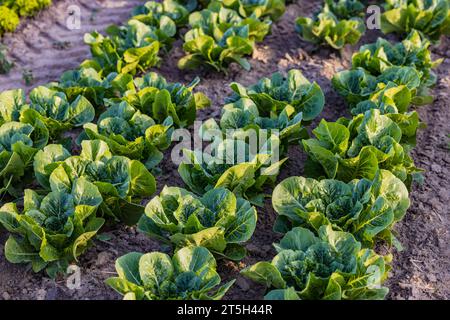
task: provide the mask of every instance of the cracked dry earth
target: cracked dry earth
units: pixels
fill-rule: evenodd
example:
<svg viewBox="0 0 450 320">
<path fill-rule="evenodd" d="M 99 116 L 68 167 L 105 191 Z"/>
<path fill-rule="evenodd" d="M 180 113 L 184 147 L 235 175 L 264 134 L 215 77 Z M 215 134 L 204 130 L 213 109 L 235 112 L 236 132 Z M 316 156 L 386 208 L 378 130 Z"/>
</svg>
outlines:
<svg viewBox="0 0 450 320">
<path fill-rule="evenodd" d="M 428 125 L 418 133 L 418 142 L 413 154 L 416 165 L 425 170 L 423 184 L 414 186 L 411 195 L 412 204 L 404 220 L 395 227 L 398 237 L 405 249 L 401 252 L 387 248 L 380 248 L 383 252 L 392 251 L 394 258 L 391 274 L 387 284 L 390 289 L 388 299 L 450 299 L 450 270 L 449 201 L 450 153 L 448 136 L 450 132 L 450 39 L 442 39 L 440 46 L 432 48 L 434 58 L 447 58 L 437 71 L 439 80 L 434 90 L 435 100 L 433 104 L 419 109 L 420 117 Z M 327 97 L 322 117 L 328 120 L 335 120 L 341 116 L 348 115 L 348 111 L 342 99 L 332 89 L 330 80 L 335 73 L 349 66 L 351 55 L 358 47 L 349 47 L 341 55 L 326 48 L 317 48 L 299 39 L 294 30 L 294 19 L 300 15 L 309 15 L 317 9 L 320 1 L 300 1 L 287 7 L 287 11 L 281 20 L 274 24 L 272 34 L 259 44 L 251 60 L 252 69 L 249 73 L 234 66 L 227 75 L 202 71 L 186 72 L 176 69 L 176 62 L 182 56 L 181 41 L 176 42 L 174 49 L 163 59 L 160 67 L 155 70 L 171 81 L 188 82 L 197 75 L 203 80 L 197 88 L 211 98 L 213 106 L 200 112 L 199 119 L 218 118 L 224 97 L 230 93 L 229 83 L 236 80 L 247 86 L 276 71 L 286 72 L 294 67 L 300 69 L 308 79 L 318 82 Z M 34 76 L 33 86 L 57 80 L 63 71 L 76 67 L 89 56 L 89 50 L 83 43 L 83 33 L 94 30 L 103 31 L 108 24 L 126 21 L 131 8 L 141 1 L 86 0 L 60 1 L 33 20 L 25 21 L 16 34 L 5 37 L 4 42 L 9 48 L 15 61 L 15 67 L 8 76 L 0 76 L 0 90 L 19 87 L 29 90 L 22 80 L 22 70 L 31 70 Z M 7 237 L 4 231 L 0 231 L 0 299 L 120 299 L 120 296 L 106 286 L 103 281 L 114 274 L 114 260 L 129 251 L 147 252 L 164 249 L 157 243 L 136 232 L 134 228 L 118 226 L 107 231 L 110 239 L 106 241 L 96 241 L 96 245 L 81 257 L 79 264 L 81 271 L 81 288 L 76 290 L 67 289 L 65 279 L 51 280 L 40 274 L 34 274 L 25 267 L 8 263 L 3 254 L 3 244 Z M 239 269 L 261 260 L 270 260 L 275 253 L 271 245 L 279 236 L 271 231 L 275 216 L 269 198 L 263 207 L 258 210 L 259 215 L 256 232 L 247 245 L 249 255 L 239 264 L 223 261 L 219 261 L 219 272 L 224 279 L 237 278 L 237 282 L 227 294 L 225 299 L 261 299 L 264 294 L 264 287 L 254 284 L 239 275 Z M 289 176 L 302 174 L 305 156 L 298 146 L 292 146 L 289 152 L 290 159 L 282 171 L 279 181 Z M 164 185 L 184 185 L 178 175 L 176 166 L 169 160 L 170 149 L 162 166 L 165 170 L 157 179 L 159 191 Z M 78 4 L 82 10 L 82 30 L 69 31 L 65 26 L 67 7 L 71 4 Z M 359 44 L 372 42 L 382 34 L 373 30 L 367 32 Z M 390 40 L 400 40 L 391 35 Z"/>
</svg>

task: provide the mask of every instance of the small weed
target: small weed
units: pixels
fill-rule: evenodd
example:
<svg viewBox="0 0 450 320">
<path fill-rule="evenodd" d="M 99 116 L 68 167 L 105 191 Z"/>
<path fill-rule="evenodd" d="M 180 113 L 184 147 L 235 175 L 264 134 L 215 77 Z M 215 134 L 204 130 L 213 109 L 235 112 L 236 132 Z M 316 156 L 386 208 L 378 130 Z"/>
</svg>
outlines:
<svg viewBox="0 0 450 320">
<path fill-rule="evenodd" d="M 35 79 L 34 78 L 33 71 L 29 69 L 24 69 L 22 72 L 22 78 L 24 81 L 26 86 L 31 86 L 33 83 Z"/>
</svg>

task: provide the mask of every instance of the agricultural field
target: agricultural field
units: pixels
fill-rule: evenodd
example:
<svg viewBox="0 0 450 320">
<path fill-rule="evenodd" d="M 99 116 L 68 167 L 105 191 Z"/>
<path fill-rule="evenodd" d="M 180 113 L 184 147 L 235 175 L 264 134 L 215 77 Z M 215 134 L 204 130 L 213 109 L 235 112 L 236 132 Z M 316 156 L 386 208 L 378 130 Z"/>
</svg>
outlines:
<svg viewBox="0 0 450 320">
<path fill-rule="evenodd" d="M 39 1 L 27 12 L 0 0 L 0 5 L 15 13 L 13 22 L 0 18 L 0 112 L 0 300 L 164 299 L 354 299 L 433 300 L 450 299 L 450 189 L 450 4 L 448 0 L 417 1 L 239 0 L 216 1 L 65 0 Z M 186 148 L 183 163 L 174 163 L 172 155 L 178 143 L 170 139 L 181 129 L 202 138 L 210 130 L 224 134 L 226 129 L 238 129 L 233 139 L 224 139 L 220 146 L 247 150 L 246 157 L 231 164 L 204 164 L 192 146 Z M 251 129 L 269 133 L 267 150 L 250 154 L 242 134 Z M 366 7 L 373 4 L 382 7 L 381 28 L 367 29 Z M 430 15 L 412 26 L 402 18 L 407 14 L 417 18 L 420 11 Z M 77 13 L 80 9 L 80 28 L 68 28 L 68 23 Z M 74 288 L 67 281 L 77 271 L 80 282 Z M 432 2 L 434 9 L 421 7 Z M 281 156 L 273 162 L 274 152 Z"/>
</svg>

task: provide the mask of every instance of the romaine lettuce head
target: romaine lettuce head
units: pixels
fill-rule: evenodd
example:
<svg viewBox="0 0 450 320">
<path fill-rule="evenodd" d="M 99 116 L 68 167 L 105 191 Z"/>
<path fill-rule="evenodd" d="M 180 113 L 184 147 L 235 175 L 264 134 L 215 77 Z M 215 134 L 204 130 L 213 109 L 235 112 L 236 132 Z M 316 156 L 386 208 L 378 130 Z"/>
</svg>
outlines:
<svg viewBox="0 0 450 320">
<path fill-rule="evenodd" d="M 82 144 L 81 155 L 73 156 L 60 145 L 49 145 L 36 154 L 34 164 L 35 174 L 42 186 L 46 188 L 69 191 L 75 179 L 82 177 L 95 184 L 102 195 L 103 201 L 99 208 L 100 214 L 123 222 L 129 225 L 135 225 L 145 210 L 140 204 L 143 198 L 151 196 L 157 187 L 153 176 L 141 162 L 122 156 L 112 156 L 107 143 L 101 140 L 84 140 Z"/>
<path fill-rule="evenodd" d="M 373 180 L 365 179 L 356 179 L 348 183 L 337 180 L 327 179 L 319 181 L 311 178 L 295 177 L 288 178 L 281 182 L 274 190 L 272 198 L 272 203 L 275 210 L 279 215 L 275 224 L 275 231 L 284 233 L 293 226 L 301 226 L 312 230 L 317 233 L 322 225 L 331 225 L 336 229 L 352 233 L 365 247 L 371 248 L 374 244 L 374 240 L 379 239 L 387 240 L 390 244 L 396 243 L 391 231 L 395 223 L 403 218 L 410 203 L 406 186 L 388 170 L 380 170 Z"/>
<path fill-rule="evenodd" d="M 262 78 L 258 83 L 247 88 L 237 83 L 230 84 L 234 93 L 225 100 L 232 105 L 225 106 L 225 111 L 236 108 L 241 109 L 246 109 L 256 117 L 260 117 L 271 118 L 272 116 L 280 118 L 282 113 L 286 113 L 285 117 L 302 112 L 302 117 L 304 121 L 310 121 L 316 118 L 322 111 L 324 104 L 324 96 L 322 90 L 316 82 L 312 83 L 304 77 L 300 70 L 293 69 L 288 72 L 286 77 L 277 72 L 272 75 L 271 78 Z M 294 110 L 285 109 L 289 104 Z M 248 99 L 254 103 L 252 105 Z"/>
<path fill-rule="evenodd" d="M 249 202 L 241 198 L 237 198 L 232 192 L 224 188 L 217 188 L 210 190 L 200 197 L 184 189 L 176 187 L 164 187 L 160 195 L 152 199 L 145 208 L 145 214 L 141 219 L 138 225 L 139 230 L 152 237 L 168 243 L 172 243 L 177 248 L 190 245 L 206 247 L 214 253 L 233 260 L 240 260 L 245 257 L 246 251 L 242 244 L 250 239 L 256 227 L 257 213 L 255 208 L 251 206 Z"/>
<path fill-rule="evenodd" d="M 344 120 L 336 122 L 329 122 L 322 120 L 318 127 L 312 131 L 316 139 L 303 140 L 302 145 L 308 156 L 308 162 L 305 169 L 311 177 L 324 177 L 349 182 L 354 179 L 366 178 L 370 180 L 374 179 L 378 169 L 385 169 L 390 171 L 409 186 L 414 178 L 422 171 L 415 167 L 412 159 L 408 153 L 414 142 L 414 137 L 419 124 L 417 114 L 392 114 L 382 115 L 378 109 L 372 109 L 353 118 L 350 122 Z"/>
<path fill-rule="evenodd" d="M 157 123 L 163 123 L 169 117 L 173 118 L 174 126 L 179 127 L 185 127 L 193 124 L 196 118 L 196 114 L 197 110 L 210 106 L 210 100 L 203 93 L 199 92 L 194 93 L 193 91 L 200 81 L 198 77 L 186 86 L 180 83 L 173 83 L 167 82 L 165 78 L 153 72 L 151 72 L 140 78 L 134 79 L 133 89 L 126 91 L 122 100 L 126 101 L 135 108 L 145 114 L 150 116 Z"/>
<path fill-rule="evenodd" d="M 183 150 L 184 154 L 183 162 L 179 165 L 178 170 L 181 177 L 188 188 L 197 194 L 201 195 L 214 188 L 224 187 L 236 194 L 239 197 L 245 198 L 257 205 L 262 205 L 265 196 L 262 192 L 265 185 L 274 183 L 279 173 L 279 170 L 286 159 L 278 160 L 271 152 L 279 148 L 279 140 L 277 136 L 270 136 L 263 147 L 255 151 L 248 144 L 242 140 L 236 139 L 225 139 L 217 144 L 213 143 L 213 151 L 211 154 L 206 152 L 204 153 L 198 150 Z"/>
<path fill-rule="evenodd" d="M 96 124 L 91 123 L 84 125 L 84 132 L 78 137 L 78 142 L 85 140 L 101 140 L 106 142 L 112 154 L 117 155 L 125 156 L 133 160 L 141 160 L 148 169 L 154 168 L 161 160 L 163 156 L 161 150 L 165 150 L 170 146 L 173 129 L 173 121 L 171 117 L 167 117 L 161 124 L 156 124 L 154 120 L 149 116 L 140 112 L 125 101 L 118 103 L 111 102 L 112 104 L 105 112 L 100 115 Z"/>
<path fill-rule="evenodd" d="M 235 10 L 225 8 L 221 3 L 217 2 L 206 9 L 192 13 L 189 17 L 189 24 L 191 28 L 185 35 L 183 49 L 187 54 L 179 60 L 178 67 L 182 69 L 195 69 L 203 65 L 211 67 L 217 71 L 221 72 L 225 72 L 231 63 L 236 63 L 246 70 L 250 70 L 251 66 L 244 56 L 253 53 L 254 41 L 261 41 L 269 33 L 271 24 L 270 20 L 261 21 L 255 18 L 251 17 L 243 19 Z"/>
<path fill-rule="evenodd" d="M 184 247 L 177 251 L 172 258 L 165 253 L 155 252 L 145 254 L 134 252 L 125 255 L 116 260 L 116 270 L 119 276 L 107 279 L 106 283 L 119 293 L 123 295 L 125 300 L 218 300 L 222 298 L 235 281 L 233 280 L 219 287 L 221 279 L 216 270 L 216 262 L 212 254 L 205 247 Z"/>
<path fill-rule="evenodd" d="M 33 271 L 38 272 L 45 269 L 50 277 L 54 278 L 58 274 L 64 274 L 69 264 L 75 261 L 91 244 L 93 238 L 104 223 L 103 218 L 97 218 L 95 214 L 102 201 L 102 197 L 97 187 L 85 178 L 74 179 L 70 190 L 62 190 L 54 189 L 43 197 L 32 190 L 25 190 L 24 207 L 22 214 L 18 211 L 15 204 L 9 203 L 0 208 L 0 222 L 11 234 L 5 245 L 5 258 L 12 263 L 24 263 L 31 264 Z"/>
<path fill-rule="evenodd" d="M 117 93 L 122 91 L 115 85 L 119 76 L 117 73 L 112 73 L 103 77 L 99 71 L 91 67 L 86 68 L 81 68 L 64 72 L 58 83 L 53 83 L 51 87 L 63 92 L 67 95 L 69 101 L 75 100 L 77 96 L 81 95 L 88 99 L 97 111 L 103 107 L 103 100 L 115 97 Z"/>
<path fill-rule="evenodd" d="M 429 49 L 430 43 L 426 38 L 417 31 L 413 29 L 404 41 L 393 44 L 384 39 L 380 38 L 374 43 L 361 46 L 358 52 L 353 55 L 352 60 L 352 68 L 357 68 L 361 67 L 374 76 L 378 76 L 391 66 L 407 66 L 414 67 L 419 73 L 422 86 L 429 87 L 436 83 L 436 76 L 431 69 L 436 68 L 442 62 L 442 58 L 432 62 L 431 53 Z"/>
<path fill-rule="evenodd" d="M 433 41 L 438 42 L 441 35 L 450 35 L 450 17 L 449 4 L 448 0 L 390 0 L 386 1 L 385 10 L 381 16 L 381 29 L 383 33 L 390 33 L 394 32 L 403 34 L 408 33 L 415 29 L 419 31 Z"/>
<path fill-rule="evenodd" d="M 5 91 L 0 94 L 0 123 L 8 121 L 18 121 L 36 126 L 37 122 L 42 123 L 47 127 L 51 139 L 58 139 L 62 133 L 75 127 L 78 127 L 93 120 L 95 116 L 95 110 L 91 103 L 85 97 L 81 95 L 73 97 L 73 101 L 69 101 L 68 97 L 63 93 L 43 86 L 34 88 L 29 95 L 30 104 L 26 104 L 26 97 L 24 91 L 21 89 Z"/>
<path fill-rule="evenodd" d="M 300 227 L 294 228 L 285 235 L 279 244 L 275 244 L 278 253 L 271 262 L 259 262 L 241 271 L 243 275 L 268 287 L 269 291 L 264 299 L 273 300 L 287 299 L 292 300 L 304 299 L 309 300 L 342 300 L 383 299 L 388 292 L 387 288 L 381 286 L 382 282 L 386 279 L 389 268 L 386 264 L 390 260 L 389 256 L 383 257 L 376 254 L 372 249 L 361 249 L 361 245 L 350 233 L 339 231 L 334 231 L 330 225 L 320 227 L 317 237 L 307 229 Z"/>
<path fill-rule="evenodd" d="M 38 150 L 44 147 L 47 143 L 49 134 L 45 125 L 40 120 L 35 120 L 35 127 L 29 124 L 12 121 L 0 125 L 0 195 L 6 192 L 15 197 L 19 196 L 23 192 L 22 186 L 28 179 L 26 174 L 30 169 L 34 156 Z"/>
<path fill-rule="evenodd" d="M 386 87 L 399 86 L 406 86 L 410 93 L 412 103 L 423 104 L 429 103 L 431 97 L 427 96 L 427 93 L 421 93 L 419 89 L 421 85 L 421 76 L 415 67 L 390 66 L 386 68 L 380 75 L 374 76 L 361 67 L 350 70 L 341 71 L 334 76 L 332 80 L 333 87 L 347 102 L 352 109 L 359 103 L 363 101 L 370 100 L 374 94 L 376 95 L 380 90 Z"/>
</svg>

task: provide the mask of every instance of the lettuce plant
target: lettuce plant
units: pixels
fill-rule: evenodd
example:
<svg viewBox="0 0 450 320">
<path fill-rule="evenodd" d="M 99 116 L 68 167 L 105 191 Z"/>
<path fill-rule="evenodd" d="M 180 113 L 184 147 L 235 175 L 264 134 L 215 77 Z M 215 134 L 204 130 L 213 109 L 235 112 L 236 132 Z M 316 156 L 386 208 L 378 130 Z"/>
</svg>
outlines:
<svg viewBox="0 0 450 320">
<path fill-rule="evenodd" d="M 257 205 L 262 205 L 265 195 L 262 191 L 265 185 L 274 183 L 275 180 L 279 173 L 280 168 L 286 159 L 279 160 L 273 156 L 279 148 L 279 141 L 277 136 L 272 135 L 265 143 L 262 147 L 254 152 L 251 147 L 244 141 L 237 139 L 226 139 L 213 142 L 211 153 L 185 149 L 183 161 L 178 167 L 178 171 L 181 177 L 190 190 L 200 195 L 211 189 L 224 187 L 236 194 L 237 196 L 245 198 Z"/>
<path fill-rule="evenodd" d="M 355 179 L 365 178 L 370 180 L 374 179 L 378 169 L 385 169 L 390 171 L 409 186 L 414 178 L 420 174 L 421 170 L 415 167 L 412 159 L 408 153 L 412 142 L 415 137 L 418 126 L 417 114 L 411 115 L 409 120 L 404 119 L 409 115 L 390 114 L 382 115 L 377 108 L 357 116 L 347 123 L 343 120 L 336 122 L 327 122 L 323 120 L 313 132 L 317 139 L 302 140 L 304 150 L 308 155 L 308 162 L 306 170 L 311 177 L 324 177 L 349 182 Z M 400 116 L 403 121 L 399 121 L 400 125 L 394 120 Z"/>
<path fill-rule="evenodd" d="M 144 207 L 139 204 L 144 197 L 149 197 L 155 192 L 156 184 L 153 176 L 141 162 L 121 156 L 113 156 L 105 142 L 100 140 L 87 140 L 82 142 L 82 148 L 80 156 L 73 156 L 60 145 L 49 145 L 37 153 L 34 160 L 34 166 L 35 174 L 42 186 L 47 189 L 69 191 L 75 179 L 82 177 L 93 183 L 102 195 L 103 201 L 99 207 L 99 212 L 104 216 L 110 217 L 130 225 L 136 224 L 144 211 Z"/>
<path fill-rule="evenodd" d="M 393 85 L 400 86 L 406 86 L 409 92 L 404 94 L 411 97 L 411 103 L 418 105 L 428 104 L 434 99 L 426 94 L 428 92 L 421 92 L 420 88 L 421 84 L 421 76 L 415 67 L 392 66 L 387 68 L 378 76 L 373 75 L 361 67 L 350 70 L 341 71 L 334 76 L 332 80 L 333 87 L 347 102 L 352 109 L 360 102 L 371 99 L 372 95 L 377 94 L 379 91 L 387 86 L 392 87 Z"/>
<path fill-rule="evenodd" d="M 32 163 L 34 156 L 38 150 L 46 145 L 48 140 L 48 130 L 41 121 L 37 120 L 33 125 L 11 121 L 0 125 L 0 195 L 6 192 L 14 196 L 20 196 L 22 189 L 22 185 L 27 179 L 26 174 Z"/>
<path fill-rule="evenodd" d="M 52 1 L 50 0 L 5 0 L 1 2 L 16 12 L 22 17 L 29 17 L 33 16 L 40 11 L 46 7 L 51 5 Z"/>
<path fill-rule="evenodd" d="M 8 6 L 1 5 L 0 8 L 0 36 L 3 36 L 4 33 L 10 32 L 14 32 L 19 24 L 20 22 L 19 17 L 15 11 L 7 7 Z"/>
<path fill-rule="evenodd" d="M 95 212 L 103 200 L 97 187 L 82 177 L 74 180 L 70 190 L 62 190 L 54 189 L 43 197 L 30 189 L 25 191 L 23 212 L 19 213 L 15 204 L 9 203 L 0 208 L 0 222 L 11 234 L 5 245 L 5 258 L 12 263 L 26 263 L 31 265 L 34 272 L 38 272 L 45 269 L 48 275 L 53 278 L 58 274 L 65 273 L 69 264 L 73 262 L 91 245 L 91 241 L 103 224 L 105 219 L 96 217 Z"/>
<path fill-rule="evenodd" d="M 70 70 L 63 73 L 60 79 L 57 83 L 51 83 L 50 86 L 53 89 L 64 92 L 68 96 L 69 101 L 73 101 L 77 96 L 81 95 L 88 99 L 95 108 L 96 110 L 100 110 L 103 106 L 104 99 L 110 99 L 120 95 L 123 90 L 120 86 L 116 85 L 117 80 L 119 79 L 119 75 L 116 73 L 111 73 L 103 77 L 100 72 L 92 68 L 80 68 L 75 70 Z"/>
<path fill-rule="evenodd" d="M 153 168 L 161 161 L 163 156 L 161 150 L 167 149 L 170 145 L 173 128 L 173 121 L 171 117 L 167 117 L 161 124 L 156 124 L 154 119 L 134 108 L 125 101 L 118 103 L 112 103 L 105 112 L 100 115 L 96 124 L 90 123 L 84 125 L 84 132 L 78 137 L 78 142 L 85 140 L 101 140 L 106 142 L 112 154 L 117 155 L 125 156 L 133 160 L 140 160 L 144 162 L 145 166 L 149 169 Z"/>
<path fill-rule="evenodd" d="M 85 35 L 84 39 L 85 43 L 89 45 L 91 49 L 92 59 L 84 61 L 81 65 L 82 67 L 87 68 L 91 67 L 98 71 L 104 76 L 112 72 L 125 73 L 134 74 L 139 71 L 144 71 L 149 68 L 156 65 L 159 61 L 158 55 L 160 48 L 160 44 L 158 41 L 154 41 L 149 44 L 145 44 L 141 43 L 142 47 L 132 47 L 127 49 L 121 48 L 109 37 L 105 37 L 97 32 L 93 32 Z"/>
<path fill-rule="evenodd" d="M 148 2 L 143 5 L 136 8 L 133 13 L 135 14 L 128 22 L 126 26 L 112 26 L 108 28 L 107 33 L 118 46 L 121 50 L 126 49 L 144 47 L 156 41 L 160 44 L 162 49 L 169 51 L 177 33 L 177 24 L 187 21 L 188 15 L 188 11 L 174 1 L 167 0 L 161 3 L 153 1 Z M 171 12 L 166 12 L 167 8 Z"/>
<path fill-rule="evenodd" d="M 280 242 L 274 246 L 278 253 L 271 262 L 260 262 L 241 271 L 243 275 L 268 287 L 269 291 L 264 298 L 270 300 L 365 300 L 382 299 L 388 294 L 388 288 L 380 286 L 387 277 L 389 269 L 390 256 L 383 257 L 376 254 L 372 249 L 361 249 L 361 245 L 349 232 L 335 231 L 329 226 L 322 226 L 317 237 L 309 230 L 299 227 L 294 228 L 286 234 Z"/>
<path fill-rule="evenodd" d="M 193 91 L 200 81 L 198 77 L 186 86 L 180 83 L 173 83 L 167 82 L 165 78 L 155 73 L 151 72 L 140 78 L 136 78 L 132 83 L 128 85 L 128 91 L 125 92 L 122 99 L 126 101 L 143 113 L 150 116 L 158 123 L 162 123 L 170 116 L 173 120 L 174 126 L 183 128 L 193 124 L 196 118 L 196 111 L 210 105 L 210 100 L 203 93 L 199 92 L 194 93 Z"/>
<path fill-rule="evenodd" d="M 419 31 L 433 41 L 439 41 L 440 35 L 450 35 L 450 17 L 449 4 L 448 0 L 386 0 L 385 11 L 381 16 L 381 29 L 383 33 L 408 33 L 415 29 Z"/>
<path fill-rule="evenodd" d="M 296 29 L 302 39 L 315 44 L 325 44 L 330 46 L 335 49 L 342 49 L 347 44 L 357 44 L 362 35 L 365 31 L 365 26 L 363 20 L 358 18 L 354 18 L 347 20 L 339 20 L 330 10 L 326 5 L 321 13 L 313 18 L 303 17 L 299 17 L 296 21 Z"/>
<path fill-rule="evenodd" d="M 219 287 L 221 279 L 216 270 L 217 264 L 211 253 L 205 247 L 186 247 L 177 251 L 172 258 L 165 253 L 155 252 L 144 254 L 135 252 L 129 253 L 117 259 L 115 266 L 118 276 L 107 279 L 106 283 L 119 293 L 123 295 L 125 300 L 219 300 L 223 297 L 234 282 L 233 280 Z"/>
<path fill-rule="evenodd" d="M 159 22 L 167 17 L 173 21 L 177 27 L 180 26 L 185 26 L 187 23 L 190 10 L 180 1 L 176 0 L 164 0 L 160 3 L 155 1 L 149 1 L 142 5 L 138 6 L 133 10 L 132 15 L 134 19 L 141 21 L 149 25 L 156 25 L 155 21 Z M 164 32 L 166 28 L 159 28 L 162 29 L 155 32 Z M 162 40 L 160 35 L 158 40 Z M 174 27 L 169 27 L 172 29 Z"/>
<path fill-rule="evenodd" d="M 64 93 L 41 86 L 32 90 L 29 95 L 30 104 L 26 104 L 26 97 L 22 89 L 5 91 L 0 94 L 0 112 L 1 116 L 0 121 L 19 121 L 25 123 L 33 124 L 38 120 L 44 124 L 48 128 L 51 139 L 58 139 L 62 133 L 75 127 L 78 127 L 93 120 L 95 116 L 95 111 L 92 105 L 87 99 L 80 95 L 70 102 Z"/>
<path fill-rule="evenodd" d="M 365 14 L 365 5 L 361 1 L 355 0 L 325 0 L 325 7 L 335 15 L 339 19 L 350 19 L 355 17 L 359 17 L 364 18 Z"/>
<path fill-rule="evenodd" d="M 291 177 L 284 180 L 274 189 L 272 200 L 273 206 L 278 215 L 275 231 L 286 232 L 294 226 L 302 226 L 317 232 L 322 225 L 331 225 L 336 229 L 352 233 L 366 247 L 373 247 L 375 238 L 386 239 L 389 243 L 396 242 L 391 230 L 394 224 L 403 218 L 410 203 L 406 186 L 390 172 L 385 170 L 380 170 L 373 181 L 367 179 L 353 180 L 349 183 L 331 179 L 326 179 L 319 181 L 314 179 L 301 177 Z"/>
<path fill-rule="evenodd" d="M 256 84 L 246 88 L 238 83 L 230 84 L 234 94 L 225 99 L 227 103 L 223 108 L 219 126 L 213 118 L 204 123 L 202 130 L 206 132 L 210 130 L 221 130 L 225 133 L 230 130 L 234 131 L 233 136 L 243 136 L 253 130 L 258 133 L 262 130 L 266 130 L 269 137 L 273 134 L 278 134 L 283 148 L 282 153 L 286 150 L 289 144 L 298 143 L 300 139 L 309 137 L 303 123 L 309 122 L 318 116 L 324 107 L 324 95 L 317 83 L 311 83 L 303 76 L 299 70 L 290 70 L 286 78 L 279 73 L 274 73 L 271 78 L 263 78 Z"/>
<path fill-rule="evenodd" d="M 246 70 L 250 70 L 251 66 L 244 56 L 252 54 L 255 41 L 261 41 L 268 34 L 271 24 L 269 20 L 261 21 L 253 17 L 245 18 L 240 17 L 239 13 L 231 9 L 225 8 L 219 3 L 214 3 L 206 9 L 198 12 L 193 12 L 189 17 L 189 24 L 191 29 L 185 34 L 183 48 L 187 55 L 181 58 L 178 63 L 179 69 L 195 69 L 205 64 L 217 71 L 225 72 L 230 63 L 236 63 Z"/>
<path fill-rule="evenodd" d="M 92 67 L 99 71 L 105 76 L 112 72 L 116 72 L 124 74 L 128 73 L 134 75 L 158 64 L 160 60 L 158 54 L 160 50 L 169 51 L 177 33 L 177 27 L 185 24 L 189 13 L 186 8 L 174 1 L 166 0 L 161 3 L 153 1 L 147 2 L 143 5 L 136 7 L 133 12 L 134 16 L 123 26 L 110 26 L 106 31 L 107 37 L 95 32 L 85 35 L 85 42 L 90 46 L 93 59 L 85 61 L 81 66 L 88 67 Z"/>
<path fill-rule="evenodd" d="M 245 257 L 246 251 L 242 244 L 250 239 L 256 227 L 257 213 L 255 208 L 251 206 L 249 202 L 241 198 L 237 198 L 232 192 L 224 188 L 218 188 L 210 190 L 200 197 L 193 194 L 184 189 L 176 187 L 164 187 L 159 196 L 153 198 L 147 205 L 145 209 L 145 214 L 141 219 L 138 225 L 139 230 L 152 237 L 173 245 L 177 248 L 190 245 L 202 246 L 207 248 L 214 253 L 232 260 L 240 260 Z"/>
<path fill-rule="evenodd" d="M 217 1 L 222 3 L 226 7 L 234 10 L 239 13 L 241 17 L 267 18 L 273 21 L 277 20 L 284 14 L 285 8 L 285 4 L 284 0 L 224 0 L 220 1 Z"/>
<path fill-rule="evenodd" d="M 226 102 L 230 103 L 231 107 L 225 107 L 225 109 L 230 109 L 235 106 L 240 109 L 247 108 L 252 112 L 255 108 L 258 116 L 269 118 L 272 114 L 278 115 L 284 112 L 290 113 L 286 107 L 290 106 L 293 107 L 294 114 L 302 113 L 302 117 L 304 121 L 310 121 L 316 118 L 322 111 L 324 104 L 324 96 L 320 87 L 316 82 L 312 83 L 304 77 L 300 70 L 293 69 L 289 71 L 286 77 L 277 72 L 272 75 L 271 78 L 263 78 L 256 84 L 246 88 L 238 83 L 232 83 L 231 88 L 234 92 L 230 97 L 226 98 Z M 271 122 L 268 120 L 260 120 L 263 122 Z"/>
<path fill-rule="evenodd" d="M 174 0 L 188 10 L 190 12 L 198 11 L 203 9 L 207 7 L 211 1 L 212 0 Z"/>
<path fill-rule="evenodd" d="M 421 82 L 421 87 L 417 90 L 423 91 L 432 86 L 436 83 L 436 76 L 433 72 L 432 69 L 437 67 L 442 61 L 442 58 L 432 62 L 431 53 L 429 49 L 430 42 L 423 37 L 419 32 L 413 30 L 406 39 L 399 43 L 393 44 L 384 39 L 380 38 L 374 43 L 361 46 L 359 52 L 354 54 L 352 60 L 352 68 L 362 68 L 374 76 L 379 76 L 390 67 L 395 66 L 407 66 L 415 68 L 419 74 Z"/>
</svg>

